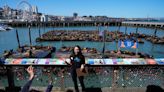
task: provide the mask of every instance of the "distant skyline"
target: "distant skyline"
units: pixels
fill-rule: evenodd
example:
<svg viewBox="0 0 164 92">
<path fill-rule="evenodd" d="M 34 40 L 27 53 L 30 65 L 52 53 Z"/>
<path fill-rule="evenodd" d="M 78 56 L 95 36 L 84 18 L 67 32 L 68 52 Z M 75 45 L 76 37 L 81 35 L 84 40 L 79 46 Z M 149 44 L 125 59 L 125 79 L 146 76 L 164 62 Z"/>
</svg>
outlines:
<svg viewBox="0 0 164 92">
<path fill-rule="evenodd" d="M 73 16 L 74 11 L 75 12 L 78 13 L 79 16 L 90 16 L 88 15 L 97 16 L 106 16 L 113 17 L 132 18 L 148 18 L 146 17 L 155 18 L 164 18 L 164 10 L 163 12 L 164 6 L 164 0 L 23 0 L 28 2 L 32 5 L 34 5 L 38 7 L 38 11 L 45 14 L 61 16 Z M 19 2 L 24 1 L 22 0 L 0 0 L 0 7 L 2 7 L 6 4 L 10 6 L 12 8 L 16 9 L 17 6 Z"/>
</svg>

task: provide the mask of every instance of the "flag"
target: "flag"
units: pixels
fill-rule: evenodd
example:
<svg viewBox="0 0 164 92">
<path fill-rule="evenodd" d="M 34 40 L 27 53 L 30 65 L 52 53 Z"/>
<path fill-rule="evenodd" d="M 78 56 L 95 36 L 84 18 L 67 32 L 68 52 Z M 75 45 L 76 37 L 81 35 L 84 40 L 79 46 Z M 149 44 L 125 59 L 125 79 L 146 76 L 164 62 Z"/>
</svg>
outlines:
<svg viewBox="0 0 164 92">
<path fill-rule="evenodd" d="M 119 41 L 119 47 L 122 48 L 131 48 L 135 49 L 138 48 L 138 43 L 136 41 L 132 40 L 126 40 L 122 41 L 123 40 Z"/>
<path fill-rule="evenodd" d="M 99 30 L 99 36 L 103 36 L 104 35 L 104 31 Z"/>
</svg>

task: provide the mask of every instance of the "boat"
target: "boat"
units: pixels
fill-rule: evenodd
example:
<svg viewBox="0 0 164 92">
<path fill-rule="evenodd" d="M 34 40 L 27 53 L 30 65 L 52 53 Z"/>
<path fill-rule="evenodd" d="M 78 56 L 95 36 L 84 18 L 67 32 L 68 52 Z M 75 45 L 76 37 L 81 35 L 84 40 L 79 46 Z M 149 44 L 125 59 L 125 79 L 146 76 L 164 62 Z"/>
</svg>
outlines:
<svg viewBox="0 0 164 92">
<path fill-rule="evenodd" d="M 7 25 L 0 24 L 0 31 L 6 31 L 14 29 L 13 28 Z"/>
<path fill-rule="evenodd" d="M 6 31 L 6 29 L 1 26 L 0 27 L 0 31 Z"/>
</svg>

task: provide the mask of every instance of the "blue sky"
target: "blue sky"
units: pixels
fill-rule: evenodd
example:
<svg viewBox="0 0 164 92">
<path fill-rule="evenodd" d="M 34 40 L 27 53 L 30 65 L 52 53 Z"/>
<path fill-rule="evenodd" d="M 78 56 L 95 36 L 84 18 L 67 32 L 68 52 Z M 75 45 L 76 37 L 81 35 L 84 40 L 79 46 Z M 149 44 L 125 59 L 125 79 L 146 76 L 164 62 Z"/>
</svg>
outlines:
<svg viewBox="0 0 164 92">
<path fill-rule="evenodd" d="M 25 0 L 28 1 L 31 5 L 35 5 L 38 6 L 39 12 L 41 12 L 47 14 L 57 15 L 68 16 L 72 16 L 74 12 L 76 12 L 80 15 L 79 16 L 87 15 L 85 16 L 91 15 L 95 16 L 96 15 L 105 15 L 111 17 L 119 17 L 134 18 L 149 17 L 153 17 L 157 18 L 160 17 L 164 17 L 164 0 Z M 21 2 L 23 0 L 0 0 L 0 7 L 5 6 L 3 5 L 7 4 L 13 8 L 17 8 L 16 7 L 20 1 Z"/>
</svg>

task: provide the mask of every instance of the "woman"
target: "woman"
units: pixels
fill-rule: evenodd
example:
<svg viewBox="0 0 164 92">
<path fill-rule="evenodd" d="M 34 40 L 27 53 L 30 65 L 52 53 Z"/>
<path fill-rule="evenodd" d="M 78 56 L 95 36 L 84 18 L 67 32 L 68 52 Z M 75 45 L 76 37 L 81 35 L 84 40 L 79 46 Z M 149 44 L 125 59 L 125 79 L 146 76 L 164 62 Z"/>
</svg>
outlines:
<svg viewBox="0 0 164 92">
<path fill-rule="evenodd" d="M 71 62 L 70 63 L 66 62 L 66 63 L 71 65 L 71 73 L 72 79 L 74 83 L 75 91 L 78 92 L 79 92 L 77 81 L 77 69 L 81 69 L 79 70 L 83 72 L 84 71 L 85 59 L 85 58 L 82 53 L 80 46 L 76 45 L 78 46 L 75 46 L 73 50 L 71 56 L 70 54 L 70 58 Z M 78 76 L 78 78 L 80 82 L 82 89 L 83 92 L 85 92 L 84 80 L 84 76 Z"/>
</svg>

